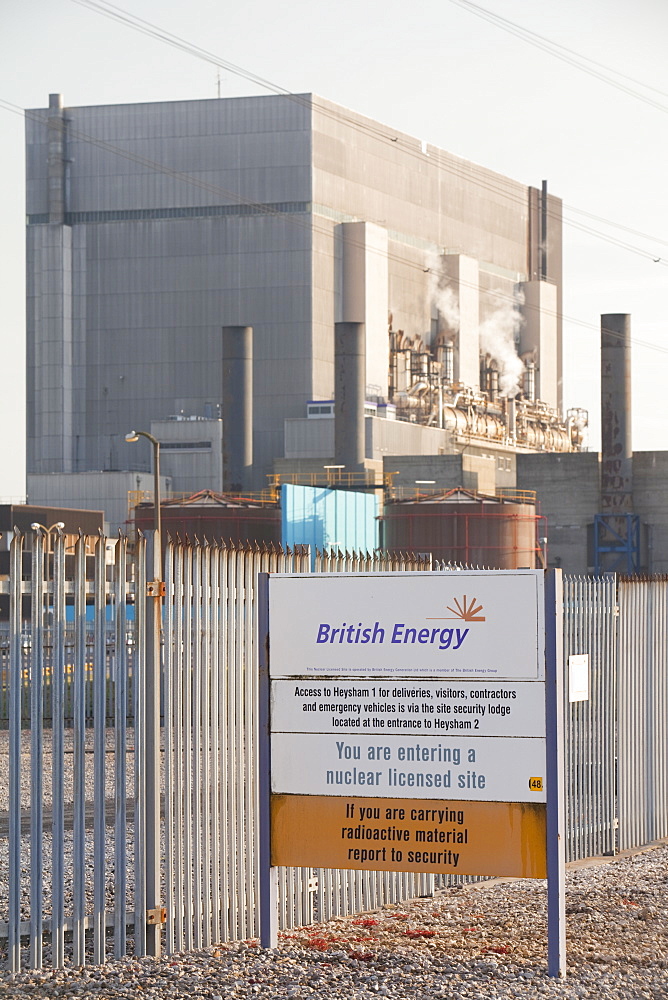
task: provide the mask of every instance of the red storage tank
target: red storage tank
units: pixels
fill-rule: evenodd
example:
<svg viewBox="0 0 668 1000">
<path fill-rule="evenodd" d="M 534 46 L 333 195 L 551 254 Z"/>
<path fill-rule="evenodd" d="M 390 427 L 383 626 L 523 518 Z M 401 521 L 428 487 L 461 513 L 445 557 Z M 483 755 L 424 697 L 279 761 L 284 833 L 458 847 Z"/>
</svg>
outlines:
<svg viewBox="0 0 668 1000">
<path fill-rule="evenodd" d="M 499 496 L 482 494 L 461 488 L 456 488 L 438 493 L 417 495 L 409 499 L 399 499 L 386 502 L 382 519 L 381 547 L 391 552 L 430 552 L 435 560 L 483 568 L 513 569 L 542 567 L 543 563 L 542 549 L 538 539 L 545 534 L 543 517 L 537 514 L 535 500 L 530 494 Z"/>
<path fill-rule="evenodd" d="M 161 507 L 163 546 L 166 542 L 167 536 L 203 540 L 237 546 L 271 544 L 278 546 L 281 542 L 281 514 L 278 502 L 262 503 L 247 498 L 226 496 L 210 490 L 203 490 L 189 497 L 163 501 Z M 153 504 L 142 504 L 134 508 L 134 523 L 139 530 L 150 530 L 153 526 Z"/>
</svg>

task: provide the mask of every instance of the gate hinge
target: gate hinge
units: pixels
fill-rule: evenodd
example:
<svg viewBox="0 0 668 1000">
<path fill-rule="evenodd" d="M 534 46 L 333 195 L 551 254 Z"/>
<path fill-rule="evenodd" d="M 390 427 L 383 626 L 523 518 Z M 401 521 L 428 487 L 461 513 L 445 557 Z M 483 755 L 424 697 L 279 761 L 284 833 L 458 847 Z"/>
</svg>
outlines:
<svg viewBox="0 0 668 1000">
<path fill-rule="evenodd" d="M 166 583 L 163 581 L 151 581 L 147 583 L 146 597 L 166 597 Z"/>
<path fill-rule="evenodd" d="M 159 907 L 147 909 L 146 914 L 146 921 L 147 925 L 154 925 L 166 923 L 167 915 L 167 911 L 165 907 Z"/>
</svg>

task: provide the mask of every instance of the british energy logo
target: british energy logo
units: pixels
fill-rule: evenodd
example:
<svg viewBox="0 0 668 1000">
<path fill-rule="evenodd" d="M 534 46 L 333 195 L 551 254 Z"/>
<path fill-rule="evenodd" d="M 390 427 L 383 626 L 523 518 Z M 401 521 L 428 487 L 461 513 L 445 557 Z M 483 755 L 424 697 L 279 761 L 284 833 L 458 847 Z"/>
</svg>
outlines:
<svg viewBox="0 0 668 1000">
<path fill-rule="evenodd" d="M 456 607 L 447 606 L 448 611 L 452 612 L 452 616 L 436 617 L 427 618 L 426 620 L 461 620 L 467 622 L 482 622 L 486 621 L 485 616 L 478 614 L 484 609 L 482 604 L 477 603 L 478 598 L 470 598 L 470 601 L 465 594 L 461 600 L 455 598 L 453 602 Z"/>
</svg>

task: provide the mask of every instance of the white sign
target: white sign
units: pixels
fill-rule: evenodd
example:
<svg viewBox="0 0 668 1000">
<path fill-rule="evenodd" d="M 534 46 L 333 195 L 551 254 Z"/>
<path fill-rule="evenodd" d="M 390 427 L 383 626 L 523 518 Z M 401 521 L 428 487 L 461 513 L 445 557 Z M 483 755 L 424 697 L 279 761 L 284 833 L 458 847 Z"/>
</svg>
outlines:
<svg viewBox="0 0 668 1000">
<path fill-rule="evenodd" d="M 272 682 L 271 718 L 273 731 L 287 733 L 374 734 L 403 735 L 409 733 L 458 737 L 464 735 L 541 737 L 545 735 L 543 685 L 534 682 L 462 681 L 366 681 L 315 679 L 283 679 Z"/>
<path fill-rule="evenodd" d="M 416 735 L 373 737 L 365 735 L 273 734 L 272 739 L 272 793 L 283 794 L 411 798 L 514 802 L 545 802 L 545 739 L 464 736 L 458 739 Z"/>
<path fill-rule="evenodd" d="M 466 678 L 472 680 L 542 680 L 544 668 L 543 574 L 537 570 L 437 574 L 426 573 L 272 576 L 270 590 L 271 678 L 332 676 L 368 678 Z"/>
<path fill-rule="evenodd" d="M 569 680 L 569 702 L 589 700 L 589 654 L 582 654 L 580 655 L 572 655 L 568 657 Z"/>
</svg>

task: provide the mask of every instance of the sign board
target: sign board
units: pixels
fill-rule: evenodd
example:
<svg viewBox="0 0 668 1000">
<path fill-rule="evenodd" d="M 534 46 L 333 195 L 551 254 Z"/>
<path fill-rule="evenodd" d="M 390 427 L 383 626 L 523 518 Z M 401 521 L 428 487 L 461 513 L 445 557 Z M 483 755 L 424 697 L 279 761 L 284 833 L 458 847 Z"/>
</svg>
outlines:
<svg viewBox="0 0 668 1000">
<path fill-rule="evenodd" d="M 272 836 L 272 864 L 443 873 L 545 876 L 545 728 L 543 574 L 533 571 L 491 573 L 273 576 L 269 583 Z"/>
<path fill-rule="evenodd" d="M 466 679 L 542 680 L 544 675 L 544 634 L 541 573 L 537 571 L 488 571 L 476 573 L 431 574 L 426 573 L 272 576 L 270 589 L 271 677 L 357 677 Z"/>
<path fill-rule="evenodd" d="M 266 578 L 261 615 L 262 727 L 267 736 L 261 750 L 265 820 L 261 839 L 264 862 L 269 872 L 281 866 L 548 878 L 548 905 L 553 943 L 551 966 L 562 968 L 563 933 L 553 914 L 563 912 L 563 816 L 559 756 L 559 683 L 554 665 L 560 632 L 554 610 L 546 623 L 545 575 L 540 570 L 421 573 L 272 575 Z M 549 829 L 557 830 L 554 856 L 548 851 Z M 553 577 L 550 601 L 557 608 L 558 585 Z"/>
<path fill-rule="evenodd" d="M 584 701 L 589 699 L 589 654 L 569 655 L 568 662 L 569 702 Z"/>
</svg>

